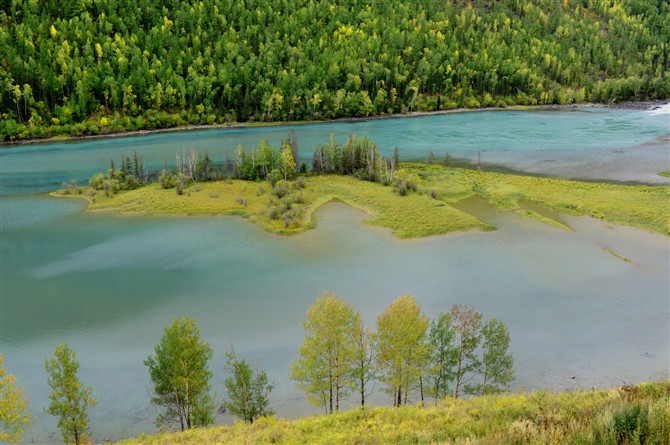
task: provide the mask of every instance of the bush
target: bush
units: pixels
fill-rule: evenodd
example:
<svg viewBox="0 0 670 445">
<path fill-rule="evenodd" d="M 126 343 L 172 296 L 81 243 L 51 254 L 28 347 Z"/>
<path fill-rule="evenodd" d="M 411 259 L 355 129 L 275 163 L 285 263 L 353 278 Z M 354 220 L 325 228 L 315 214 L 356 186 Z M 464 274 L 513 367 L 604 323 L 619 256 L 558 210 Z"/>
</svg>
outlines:
<svg viewBox="0 0 670 445">
<path fill-rule="evenodd" d="M 271 218 L 269 219 L 275 220 L 279 219 L 281 215 L 281 213 L 278 207 L 277 206 L 273 206 L 269 209 L 268 216 Z"/>
<path fill-rule="evenodd" d="M 170 173 L 169 171 L 164 169 L 161 173 L 159 177 L 159 181 L 161 188 L 166 189 L 173 188 L 175 185 L 175 176 Z"/>
<path fill-rule="evenodd" d="M 286 196 L 290 193 L 290 188 L 288 182 L 284 181 L 285 180 L 281 180 L 277 182 L 276 182 L 274 186 L 273 187 L 272 194 L 276 196 L 276 197 L 280 199 Z"/>
<path fill-rule="evenodd" d="M 616 443 L 646 443 L 646 437 L 648 433 L 648 411 L 636 404 L 625 408 L 614 416 L 614 431 Z"/>
<path fill-rule="evenodd" d="M 94 175 L 90 178 L 88 182 L 90 187 L 95 190 L 101 190 L 103 187 L 103 183 L 105 179 L 104 175 L 101 173 L 99 173 Z"/>
<path fill-rule="evenodd" d="M 282 175 L 281 174 L 277 169 L 273 169 L 267 176 L 267 180 L 270 182 L 273 187 L 277 184 L 276 183 L 282 179 Z"/>
</svg>

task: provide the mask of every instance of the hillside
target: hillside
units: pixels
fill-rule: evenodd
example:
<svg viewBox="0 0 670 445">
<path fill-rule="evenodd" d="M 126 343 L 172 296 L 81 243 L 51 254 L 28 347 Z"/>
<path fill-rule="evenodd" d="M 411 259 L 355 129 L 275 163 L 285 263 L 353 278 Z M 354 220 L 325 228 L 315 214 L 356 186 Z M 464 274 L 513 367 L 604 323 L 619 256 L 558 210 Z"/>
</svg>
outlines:
<svg viewBox="0 0 670 445">
<path fill-rule="evenodd" d="M 566 393 L 541 392 L 524 394 L 476 397 L 466 400 L 449 399 L 426 407 L 422 406 L 361 408 L 328 416 L 317 416 L 289 421 L 264 418 L 250 425 L 240 423 L 179 433 L 150 435 L 124 441 L 123 445 L 216 444 L 398 444 L 604 444 L 651 444 L 666 445 L 670 443 L 670 382 L 666 381 L 658 383 L 647 383 L 608 390 L 597 390 Z"/>
<path fill-rule="evenodd" d="M 665 19 L 670 13 L 668 0 L 556 0 L 448 1 L 338 0 L 333 2 L 249 0 L 17 0 L 0 4 L 0 141 L 62 135 L 74 136 L 185 125 L 259 121 L 290 121 L 364 116 L 468 107 L 658 99 L 670 97 L 669 29 Z"/>
</svg>

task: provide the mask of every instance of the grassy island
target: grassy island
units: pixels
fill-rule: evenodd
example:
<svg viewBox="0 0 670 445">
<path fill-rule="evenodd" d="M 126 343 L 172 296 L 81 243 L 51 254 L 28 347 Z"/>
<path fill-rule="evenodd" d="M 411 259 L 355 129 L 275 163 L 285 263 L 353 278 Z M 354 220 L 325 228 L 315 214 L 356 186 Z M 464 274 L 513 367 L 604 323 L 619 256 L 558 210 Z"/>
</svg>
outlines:
<svg viewBox="0 0 670 445">
<path fill-rule="evenodd" d="M 543 444 L 599 443 L 604 444 L 629 443 L 670 444 L 670 381 L 647 383 L 608 390 L 596 390 L 565 393 L 543 392 L 508 395 L 474 397 L 466 400 L 448 399 L 434 405 L 422 406 L 359 408 L 347 412 L 289 420 L 262 418 L 250 425 L 239 423 L 234 425 L 198 429 L 182 433 L 147 435 L 121 442 L 125 445 L 157 445 L 202 443 L 217 444 L 405 444 L 512 444 L 516 443 Z"/>
<path fill-rule="evenodd" d="M 126 215 L 239 215 L 273 233 L 294 234 L 313 227 L 313 212 L 328 201 L 337 200 L 361 209 L 371 216 L 367 224 L 391 229 L 397 238 L 411 238 L 445 234 L 456 231 L 477 230 L 493 230 L 493 226 L 453 206 L 464 199 L 477 196 L 499 209 L 515 211 L 519 215 L 570 230 L 565 224 L 555 218 L 552 214 L 588 215 L 608 222 L 636 227 L 670 236 L 670 188 L 666 186 L 650 186 L 598 183 L 484 172 L 433 165 L 406 163 L 396 173 L 401 182 L 412 186 L 399 191 L 397 186 L 387 186 L 340 175 L 308 175 L 295 181 L 280 181 L 274 186 L 268 181 L 229 180 L 191 183 L 180 195 L 172 189 L 162 189 L 159 184 L 150 184 L 131 191 L 122 191 L 108 196 L 102 191 L 70 188 L 54 193 L 58 196 L 80 196 L 89 200 L 89 211 L 114 210 Z M 524 204 L 532 205 L 533 209 L 524 208 Z"/>
</svg>

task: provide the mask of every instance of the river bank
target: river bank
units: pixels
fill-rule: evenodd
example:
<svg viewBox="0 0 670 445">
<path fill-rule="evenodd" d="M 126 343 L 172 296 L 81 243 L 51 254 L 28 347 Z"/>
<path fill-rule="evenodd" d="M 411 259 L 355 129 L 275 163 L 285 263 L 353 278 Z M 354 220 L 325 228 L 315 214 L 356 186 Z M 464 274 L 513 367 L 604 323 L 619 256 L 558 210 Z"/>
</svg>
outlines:
<svg viewBox="0 0 670 445">
<path fill-rule="evenodd" d="M 5 146 L 40 144 L 56 142 L 68 142 L 127 137 L 176 132 L 182 132 L 215 129 L 234 129 L 285 126 L 295 126 L 316 124 L 362 122 L 375 120 L 418 117 L 436 115 L 501 111 L 544 111 L 602 107 L 606 108 L 625 109 L 644 111 L 653 111 L 669 103 L 666 99 L 657 101 L 633 102 L 626 102 L 614 104 L 605 104 L 591 103 L 556 105 L 542 105 L 526 106 L 522 105 L 505 107 L 461 108 L 433 111 L 422 111 L 362 117 L 349 117 L 327 120 L 246 122 L 234 122 L 223 124 L 212 124 L 182 125 L 174 127 L 145 130 L 110 132 L 102 134 L 74 136 L 62 135 L 45 138 L 32 138 L 23 140 L 7 141 L 0 141 L 0 149 Z"/>
</svg>

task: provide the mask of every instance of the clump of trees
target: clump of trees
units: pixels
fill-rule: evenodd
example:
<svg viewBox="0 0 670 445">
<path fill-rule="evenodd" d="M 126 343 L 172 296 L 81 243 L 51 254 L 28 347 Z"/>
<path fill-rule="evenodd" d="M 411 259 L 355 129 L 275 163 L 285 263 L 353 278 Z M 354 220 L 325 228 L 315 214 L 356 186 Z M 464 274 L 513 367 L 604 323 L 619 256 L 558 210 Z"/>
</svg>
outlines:
<svg viewBox="0 0 670 445">
<path fill-rule="evenodd" d="M 509 352 L 510 336 L 505 324 L 494 318 L 482 323 L 482 315 L 467 305 L 454 305 L 449 313 L 440 314 L 432 321 L 423 313 L 415 298 L 409 295 L 400 296 L 378 316 L 375 333 L 365 325 L 357 308 L 326 290 L 309 307 L 304 321 L 305 337 L 298 356 L 291 366 L 289 375 L 307 395 L 308 400 L 329 414 L 339 411 L 347 398 L 354 396 L 364 407 L 376 381 L 381 382 L 397 407 L 430 397 L 436 400 L 465 395 L 493 394 L 504 391 L 514 379 L 513 358 Z M 176 427 L 182 431 L 213 424 L 216 405 L 210 383 L 212 372 L 209 364 L 214 354 L 213 348 L 200 337 L 200 331 L 194 319 L 185 317 L 174 319 L 164 332 L 152 355 L 145 360 L 153 387 L 152 403 L 161 409 L 156 419 L 157 426 L 163 429 Z M 66 344 L 57 346 L 53 358 L 45 359 L 45 368 L 52 391 L 47 412 L 57 417 L 64 442 L 79 445 L 90 441 L 88 410 L 97 404 L 92 387 L 84 385 L 78 377 L 79 364 L 75 352 Z M 224 381 L 226 395 L 220 408 L 247 423 L 275 414 L 268 399 L 274 387 L 264 370 L 237 356 L 231 343 L 224 368 L 228 375 Z M 3 368 L 4 358 L 0 353 L 0 440 L 17 443 L 31 421 L 25 392 Z"/>
<path fill-rule="evenodd" d="M 360 404 L 364 407 L 368 381 L 378 378 L 392 398 L 394 407 L 419 399 L 422 403 L 427 395 L 437 400 L 450 396 L 458 398 L 465 394 L 474 395 L 499 393 L 507 389 L 514 378 L 513 358 L 509 352 L 510 336 L 505 323 L 493 318 L 482 324 L 482 316 L 468 305 L 454 305 L 449 313 L 440 314 L 432 321 L 423 313 L 415 298 L 409 295 L 399 297 L 378 316 L 376 333 L 364 327 L 357 309 L 326 290 L 308 310 L 306 319 L 303 323 L 306 333 L 299 356 L 292 365 L 290 376 L 307 395 L 309 401 L 315 405 L 324 407 L 326 414 L 339 410 L 341 401 L 353 391 L 359 392 L 361 396 Z"/>
<path fill-rule="evenodd" d="M 379 154 L 377 145 L 366 137 L 357 137 L 351 134 L 343 146 L 338 145 L 331 133 L 329 142 L 324 145 L 318 145 L 313 153 L 312 164 L 312 171 L 319 173 L 350 175 L 361 179 L 388 184 L 393 183 L 395 170 L 398 164 L 397 155 L 390 159 L 385 159 Z"/>
<path fill-rule="evenodd" d="M 155 349 L 155 354 L 148 357 L 144 362 L 148 368 L 153 385 L 154 395 L 151 402 L 162 409 L 155 422 L 160 428 L 166 428 L 176 425 L 182 430 L 211 425 L 214 421 L 215 402 L 211 392 L 210 382 L 212 375 L 209 365 L 214 353 L 212 347 L 206 342 L 200 339 L 200 332 L 195 321 L 187 317 L 174 319 L 171 325 L 165 328 L 164 334 Z M 228 392 L 228 399 L 223 402 L 223 407 L 246 422 L 252 423 L 256 418 L 273 414 L 268 397 L 274 386 L 269 383 L 265 372 L 258 369 L 253 370 L 246 360 L 238 360 L 231 346 L 231 352 L 227 354 L 225 369 L 230 375 L 225 381 L 225 386 Z"/>
</svg>

